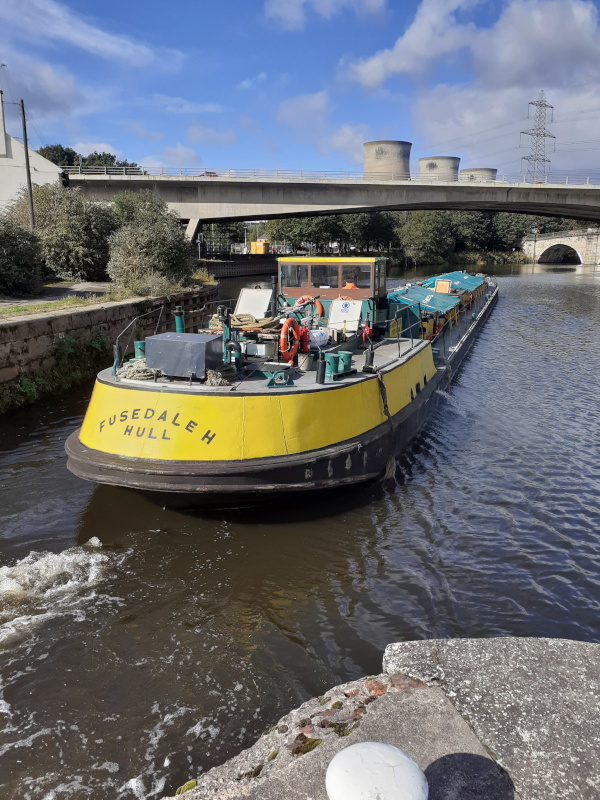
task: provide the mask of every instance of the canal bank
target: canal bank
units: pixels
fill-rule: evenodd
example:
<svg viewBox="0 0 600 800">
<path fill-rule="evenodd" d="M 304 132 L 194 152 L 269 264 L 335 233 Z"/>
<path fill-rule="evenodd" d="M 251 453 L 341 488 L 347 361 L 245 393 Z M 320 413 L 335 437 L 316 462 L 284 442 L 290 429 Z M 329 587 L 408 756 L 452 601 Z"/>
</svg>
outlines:
<svg viewBox="0 0 600 800">
<path fill-rule="evenodd" d="M 359 742 L 379 742 L 401 748 L 417 762 L 428 779 L 430 800 L 595 800 L 600 786 L 600 645 L 561 639 L 510 638 L 434 640 L 393 643 L 385 649 L 382 674 L 336 686 L 284 716 L 249 749 L 198 778 L 197 786 L 184 794 L 191 800 L 328 800 L 324 782 L 327 768 L 336 752 Z"/>
<path fill-rule="evenodd" d="M 161 297 L 135 298 L 123 301 L 105 302 L 67 310 L 47 311 L 5 318 L 0 321 L 0 414 L 26 404 L 34 402 L 41 397 L 66 391 L 90 378 L 112 361 L 112 346 L 121 332 L 137 319 L 122 345 L 127 353 L 133 353 L 133 341 L 158 332 L 174 329 L 174 311 L 177 305 L 184 308 L 186 331 L 195 331 L 212 311 L 206 311 L 203 305 L 215 302 L 218 287 L 212 285 Z"/>
</svg>

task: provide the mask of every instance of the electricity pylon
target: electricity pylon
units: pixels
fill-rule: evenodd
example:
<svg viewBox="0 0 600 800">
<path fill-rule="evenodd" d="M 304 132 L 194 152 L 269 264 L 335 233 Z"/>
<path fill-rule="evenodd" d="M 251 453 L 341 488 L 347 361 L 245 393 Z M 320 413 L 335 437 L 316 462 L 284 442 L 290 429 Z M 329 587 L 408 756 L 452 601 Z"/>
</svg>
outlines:
<svg viewBox="0 0 600 800">
<path fill-rule="evenodd" d="M 546 174 L 546 164 L 551 162 L 546 156 L 545 139 L 550 138 L 555 139 L 556 137 L 546 130 L 546 120 L 547 110 L 550 109 L 553 113 L 553 106 L 547 103 L 544 90 L 542 89 L 539 94 L 538 101 L 531 101 L 528 105 L 528 112 L 530 106 L 535 106 L 534 124 L 532 129 L 521 133 L 532 137 L 531 144 L 531 154 L 522 158 L 522 160 L 528 161 L 526 177 L 534 183 L 538 182 L 544 178 Z M 551 122 L 553 118 L 553 114 L 551 114 Z"/>
</svg>

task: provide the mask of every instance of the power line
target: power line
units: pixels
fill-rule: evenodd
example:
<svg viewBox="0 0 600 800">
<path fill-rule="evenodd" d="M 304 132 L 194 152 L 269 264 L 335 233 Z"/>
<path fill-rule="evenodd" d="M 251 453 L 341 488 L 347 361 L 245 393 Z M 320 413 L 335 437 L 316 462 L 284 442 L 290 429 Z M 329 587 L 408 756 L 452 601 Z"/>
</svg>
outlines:
<svg viewBox="0 0 600 800">
<path fill-rule="evenodd" d="M 523 118 L 498 125 L 470 134 L 465 138 L 454 137 L 454 139 L 435 141 L 432 143 L 426 142 L 422 145 L 419 146 L 419 149 L 430 149 L 433 147 L 444 147 L 452 145 L 459 147 L 468 145 L 469 140 L 491 131 L 495 131 L 522 122 Z M 500 138 L 501 136 L 507 134 L 501 134 L 500 136 L 491 138 Z M 454 144 L 458 141 L 458 145 Z"/>
</svg>

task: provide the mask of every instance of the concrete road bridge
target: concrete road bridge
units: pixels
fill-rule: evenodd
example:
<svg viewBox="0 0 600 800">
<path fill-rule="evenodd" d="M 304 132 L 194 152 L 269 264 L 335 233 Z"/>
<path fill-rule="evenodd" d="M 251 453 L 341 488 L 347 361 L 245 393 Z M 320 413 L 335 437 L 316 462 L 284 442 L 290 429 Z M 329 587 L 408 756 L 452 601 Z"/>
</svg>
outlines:
<svg viewBox="0 0 600 800">
<path fill-rule="evenodd" d="M 590 228 L 557 233 L 539 234 L 525 237 L 522 244 L 523 251 L 533 263 L 548 264 L 573 264 L 596 265 L 600 264 L 600 229 Z"/>
<path fill-rule="evenodd" d="M 187 233 L 192 238 L 200 222 L 215 222 L 265 219 L 384 210 L 448 210 L 497 211 L 554 216 L 600 222 L 600 186 L 588 182 L 576 184 L 565 175 L 560 181 L 534 184 L 503 178 L 491 181 L 463 180 L 444 182 L 414 178 L 401 180 L 393 174 L 368 173 L 247 170 L 161 169 L 155 170 L 123 168 L 74 168 L 65 168 L 70 186 L 81 186 L 85 194 L 95 199 L 110 201 L 118 191 L 151 189 L 187 224 Z"/>
</svg>

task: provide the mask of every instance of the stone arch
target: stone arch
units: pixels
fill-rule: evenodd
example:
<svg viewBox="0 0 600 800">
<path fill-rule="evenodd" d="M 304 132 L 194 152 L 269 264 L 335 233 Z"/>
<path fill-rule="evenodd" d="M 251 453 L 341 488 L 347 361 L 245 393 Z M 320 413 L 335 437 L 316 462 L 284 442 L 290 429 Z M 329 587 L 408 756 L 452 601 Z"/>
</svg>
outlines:
<svg viewBox="0 0 600 800">
<path fill-rule="evenodd" d="M 583 260 L 580 253 L 572 247 L 566 244 L 555 244 L 545 249 L 536 260 L 542 264 L 582 264 Z"/>
</svg>

